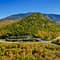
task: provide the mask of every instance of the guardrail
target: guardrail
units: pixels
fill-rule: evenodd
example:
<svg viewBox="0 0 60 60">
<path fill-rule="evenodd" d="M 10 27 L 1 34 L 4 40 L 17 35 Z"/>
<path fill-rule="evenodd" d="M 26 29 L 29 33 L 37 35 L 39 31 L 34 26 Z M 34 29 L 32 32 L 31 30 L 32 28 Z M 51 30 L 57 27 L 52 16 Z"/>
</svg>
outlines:
<svg viewBox="0 0 60 60">
<path fill-rule="evenodd" d="M 24 41 L 43 41 L 39 38 L 35 38 L 31 36 L 10 36 L 12 37 L 8 37 L 4 40 L 9 41 L 21 41 L 19 42 Z"/>
</svg>

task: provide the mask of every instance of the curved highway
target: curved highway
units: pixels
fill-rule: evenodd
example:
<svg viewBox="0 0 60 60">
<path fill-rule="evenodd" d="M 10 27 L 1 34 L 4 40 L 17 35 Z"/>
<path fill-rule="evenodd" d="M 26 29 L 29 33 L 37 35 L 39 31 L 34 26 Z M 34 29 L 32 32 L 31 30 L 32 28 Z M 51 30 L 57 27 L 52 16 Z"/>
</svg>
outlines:
<svg viewBox="0 0 60 60">
<path fill-rule="evenodd" d="M 17 41 L 13 41 L 16 42 L 21 42 L 21 41 L 24 42 L 30 42 L 27 40 L 28 41 L 23 41 L 23 38 L 27 39 L 31 39 L 32 38 L 36 40 L 36 42 L 40 42 L 50 44 L 56 46 L 60 46 L 60 45 L 55 44 L 48 41 L 41 40 L 40 38 L 35 38 L 31 36 L 18 36 L 17 38 L 22 38 L 22 40 L 20 41 L 21 40 Z M 10 38 L 4 39 L 0 39 L 0 42 L 12 42 L 12 40 L 17 40 L 16 37 L 15 35 L 15 39 L 11 39 L 10 41 Z M 32 42 L 32 41 L 31 40 L 31 42 Z"/>
</svg>

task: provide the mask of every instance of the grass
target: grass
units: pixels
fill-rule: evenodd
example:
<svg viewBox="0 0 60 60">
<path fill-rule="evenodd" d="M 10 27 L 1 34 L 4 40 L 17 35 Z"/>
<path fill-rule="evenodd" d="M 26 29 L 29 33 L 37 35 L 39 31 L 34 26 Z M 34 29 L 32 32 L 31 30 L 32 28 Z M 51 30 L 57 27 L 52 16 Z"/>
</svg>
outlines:
<svg viewBox="0 0 60 60">
<path fill-rule="evenodd" d="M 57 47 L 52 45 L 39 42 L 23 42 L 25 43 L 21 42 L 20 43 L 18 42 L 14 43 L 10 43 L 0 42 L 0 60 L 51 60 L 55 59 L 56 60 L 60 60 L 60 47 Z"/>
</svg>

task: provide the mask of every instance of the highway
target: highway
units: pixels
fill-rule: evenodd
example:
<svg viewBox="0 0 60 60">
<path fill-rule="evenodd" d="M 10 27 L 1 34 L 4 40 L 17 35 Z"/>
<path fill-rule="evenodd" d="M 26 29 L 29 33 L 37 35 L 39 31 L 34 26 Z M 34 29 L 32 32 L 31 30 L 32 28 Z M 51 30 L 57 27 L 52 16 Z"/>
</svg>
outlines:
<svg viewBox="0 0 60 60">
<path fill-rule="evenodd" d="M 40 42 L 50 44 L 56 46 L 60 46 L 60 45 L 55 44 L 45 40 L 46 41 L 39 39 L 41 38 L 35 38 L 31 36 L 18 36 L 16 37 L 15 35 L 14 39 L 10 38 L 4 39 L 0 39 L 0 42 L 6 42 L 10 43 L 23 42 L 32 42 L 32 39 L 31 41 L 27 40 L 32 38 L 36 40 L 36 42 Z M 15 38 L 20 38 L 18 39 Z M 16 40 L 14 41 L 11 40 Z M 24 39 L 26 40 L 23 40 Z"/>
</svg>

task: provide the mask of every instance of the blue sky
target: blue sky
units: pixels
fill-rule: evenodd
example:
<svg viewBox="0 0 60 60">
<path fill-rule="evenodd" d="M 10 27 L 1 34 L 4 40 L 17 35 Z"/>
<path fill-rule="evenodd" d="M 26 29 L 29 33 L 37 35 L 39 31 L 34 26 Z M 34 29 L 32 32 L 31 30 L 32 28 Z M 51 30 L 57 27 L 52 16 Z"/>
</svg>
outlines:
<svg viewBox="0 0 60 60">
<path fill-rule="evenodd" d="M 60 0 L 0 0 L 0 18 L 1 18 L 14 14 L 22 13 L 31 12 L 35 12 L 48 13 L 53 14 L 51 13 L 56 14 L 60 14 Z"/>
</svg>

